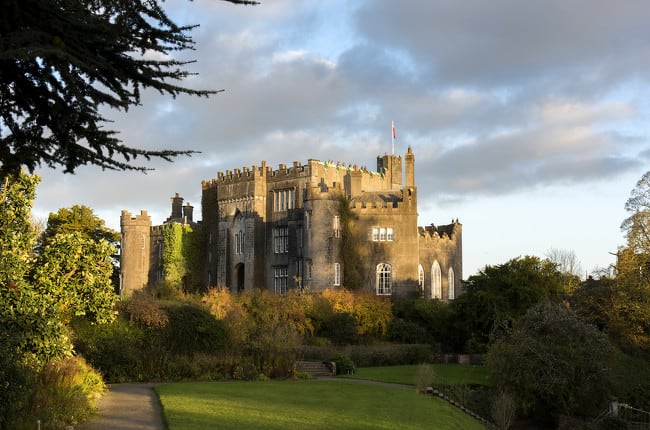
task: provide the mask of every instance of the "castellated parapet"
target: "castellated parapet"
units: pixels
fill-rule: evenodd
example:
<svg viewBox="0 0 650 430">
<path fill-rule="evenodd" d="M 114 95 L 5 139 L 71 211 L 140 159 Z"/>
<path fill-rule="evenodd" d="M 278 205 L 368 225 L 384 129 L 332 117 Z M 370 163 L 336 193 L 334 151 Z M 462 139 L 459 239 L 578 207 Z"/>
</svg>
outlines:
<svg viewBox="0 0 650 430">
<path fill-rule="evenodd" d="M 419 294 L 425 297 L 449 300 L 461 293 L 462 267 L 462 225 L 456 221 L 449 225 L 418 227 L 417 192 L 415 181 L 415 157 L 410 147 L 404 156 L 389 154 L 378 156 L 376 170 L 357 164 L 310 159 L 305 163 L 280 164 L 274 169 L 265 163 L 217 172 L 215 178 L 202 181 L 201 221 L 200 228 L 205 239 L 200 264 L 204 286 L 225 286 L 236 292 L 264 288 L 282 294 L 293 288 L 308 288 L 312 291 L 345 287 L 366 289 L 376 294 L 389 296 Z M 124 212 L 123 235 L 130 239 L 148 228 L 150 247 L 162 246 L 160 230 L 142 223 L 136 231 L 130 224 L 130 214 Z M 172 198 L 172 215 L 166 222 L 180 222 L 179 214 L 186 215 L 179 194 Z M 128 249 L 123 248 L 128 259 L 136 242 L 129 242 Z M 142 282 L 144 269 L 140 270 L 135 286 Z M 135 260 L 146 263 L 145 252 Z M 153 265 L 155 253 L 148 258 Z"/>
</svg>

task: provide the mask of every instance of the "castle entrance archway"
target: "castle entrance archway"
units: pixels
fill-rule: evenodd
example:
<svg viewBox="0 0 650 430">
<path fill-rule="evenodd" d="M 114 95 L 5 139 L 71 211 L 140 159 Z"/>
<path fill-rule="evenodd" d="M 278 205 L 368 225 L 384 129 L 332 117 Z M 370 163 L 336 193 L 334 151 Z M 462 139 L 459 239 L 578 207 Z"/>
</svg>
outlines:
<svg viewBox="0 0 650 430">
<path fill-rule="evenodd" d="M 244 291 L 244 286 L 245 275 L 244 277 L 245 272 L 244 269 L 245 267 L 243 263 L 240 263 L 235 266 L 236 277 L 235 275 L 236 281 L 236 288 L 237 292 L 241 292 Z"/>
</svg>

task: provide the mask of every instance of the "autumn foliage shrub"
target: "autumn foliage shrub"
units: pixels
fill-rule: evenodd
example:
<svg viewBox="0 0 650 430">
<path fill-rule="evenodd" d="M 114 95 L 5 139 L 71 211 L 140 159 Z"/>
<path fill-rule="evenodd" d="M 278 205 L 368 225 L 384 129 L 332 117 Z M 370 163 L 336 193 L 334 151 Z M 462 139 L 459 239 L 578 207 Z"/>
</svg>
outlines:
<svg viewBox="0 0 650 430">
<path fill-rule="evenodd" d="M 42 369 L 33 369 L 32 378 L 32 390 L 25 406 L 21 411 L 21 416 L 16 418 L 9 428 L 16 429 L 33 429 L 38 419 L 42 424 L 42 428 L 53 429 L 63 429 L 83 421 L 88 418 L 95 408 L 97 401 L 105 389 L 101 375 L 89 365 L 82 357 L 76 356 L 48 362 Z"/>
</svg>

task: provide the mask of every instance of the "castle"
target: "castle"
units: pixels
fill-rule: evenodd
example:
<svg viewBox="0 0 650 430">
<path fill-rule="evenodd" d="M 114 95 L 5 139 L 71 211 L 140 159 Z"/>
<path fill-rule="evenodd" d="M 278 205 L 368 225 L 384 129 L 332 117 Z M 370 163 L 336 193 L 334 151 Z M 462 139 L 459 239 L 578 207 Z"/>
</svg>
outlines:
<svg viewBox="0 0 650 430">
<path fill-rule="evenodd" d="M 219 172 L 216 178 L 202 182 L 202 222 L 193 222 L 193 207 L 177 194 L 172 199 L 172 215 L 160 226 L 153 226 L 146 210 L 135 216 L 124 210 L 121 215 L 121 292 L 127 293 L 163 279 L 163 230 L 175 223 L 188 226 L 200 233 L 201 242 L 196 274 L 203 288 L 223 285 L 234 291 L 247 291 L 257 288 L 266 288 L 278 294 L 297 288 L 313 291 L 343 287 L 367 290 L 382 296 L 399 296 L 418 295 L 431 299 L 452 300 L 462 292 L 462 226 L 457 220 L 448 225 L 419 227 L 418 220 L 414 154 L 410 146 L 404 157 L 392 153 L 377 157 L 377 170 L 310 159 L 305 165 L 295 161 L 290 167 L 281 163 L 276 171 L 262 161 L 261 165 Z"/>
</svg>

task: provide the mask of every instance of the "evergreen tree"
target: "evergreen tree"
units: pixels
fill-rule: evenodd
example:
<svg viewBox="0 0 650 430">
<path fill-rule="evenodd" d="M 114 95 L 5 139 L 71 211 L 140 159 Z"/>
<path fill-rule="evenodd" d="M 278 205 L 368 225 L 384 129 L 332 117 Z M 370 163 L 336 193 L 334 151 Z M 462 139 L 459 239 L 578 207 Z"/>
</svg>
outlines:
<svg viewBox="0 0 650 430">
<path fill-rule="evenodd" d="M 125 146 L 116 136 L 116 131 L 103 128 L 106 120 L 100 112 L 101 106 L 124 111 L 140 104 L 142 90 L 149 88 L 174 97 L 180 94 L 208 96 L 219 91 L 191 89 L 175 83 L 192 74 L 185 67 L 189 62 L 171 58 L 170 53 L 192 49 L 195 41 L 187 34 L 196 26 L 179 26 L 169 18 L 157 0 L 4 0 L 0 20 L 0 171 L 18 173 L 22 166 L 32 171 L 40 164 L 50 167 L 63 167 L 65 172 L 74 172 L 79 165 L 92 164 L 107 169 L 144 171 L 145 167 L 129 164 L 135 157 L 171 159 L 179 155 L 190 155 L 193 151 L 160 150 L 152 151 Z M 254 4 L 247 0 L 224 0 L 233 3 Z"/>
</svg>

